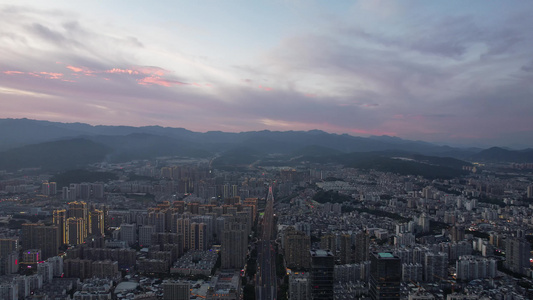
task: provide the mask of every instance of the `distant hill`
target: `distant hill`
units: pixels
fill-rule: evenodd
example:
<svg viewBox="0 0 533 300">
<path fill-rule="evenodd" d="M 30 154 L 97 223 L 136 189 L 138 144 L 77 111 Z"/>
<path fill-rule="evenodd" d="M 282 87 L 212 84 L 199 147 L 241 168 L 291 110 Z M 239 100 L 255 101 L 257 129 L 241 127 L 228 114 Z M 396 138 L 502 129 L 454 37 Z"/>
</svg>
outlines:
<svg viewBox="0 0 533 300">
<path fill-rule="evenodd" d="M 244 166 L 260 163 L 276 166 L 290 165 L 302 160 L 351 164 L 355 166 L 373 159 L 375 163 L 386 161 L 388 166 L 399 166 L 406 163 L 393 160 L 395 156 L 408 157 L 416 163 L 422 164 L 419 169 L 426 169 L 430 166 L 446 166 L 453 169 L 460 163 L 451 159 L 483 161 L 533 162 L 533 150 L 514 151 L 501 148 L 493 148 L 485 150 L 473 148 L 466 149 L 435 145 L 427 142 L 405 140 L 397 137 L 383 136 L 360 137 L 343 134 L 331 134 L 320 130 L 300 131 L 255 131 L 236 133 L 213 131 L 203 133 L 190 131 L 185 129 L 156 126 L 133 127 L 129 126 L 96 126 L 80 123 L 65 123 L 20 119 L 0 119 L 0 169 L 13 169 L 39 166 L 49 169 L 63 169 L 100 161 L 118 162 L 136 159 L 149 159 L 162 156 L 203 157 L 217 157 L 214 161 L 215 166 L 229 166 L 233 164 Z"/>
<path fill-rule="evenodd" d="M 365 138 L 342 134 L 331 134 L 319 130 L 303 131 L 254 131 L 238 133 L 232 133 L 213 131 L 204 133 L 194 132 L 181 128 L 174 128 L 155 126 L 134 127 L 128 126 L 93 126 L 81 123 L 64 123 L 23 119 L 0 119 L 0 151 L 14 148 L 26 145 L 77 137 L 114 136 L 126 136 L 134 134 L 146 134 L 173 139 L 180 141 L 181 147 L 186 144 L 194 145 L 195 148 L 211 152 L 222 152 L 239 147 L 247 147 L 261 152 L 276 153 L 290 153 L 308 146 L 317 146 L 330 148 L 344 153 L 392 150 L 401 150 L 429 155 L 444 155 L 455 157 L 454 151 L 463 156 L 465 151 L 469 154 L 474 154 L 467 150 L 435 145 L 425 142 L 404 140 L 399 138 L 386 136 Z"/>
<path fill-rule="evenodd" d="M 202 149 L 200 145 L 186 141 L 181 141 L 177 139 L 156 135 L 144 133 L 134 133 L 124 136 L 106 136 L 102 135 L 98 136 L 88 137 L 86 138 L 106 146 L 114 150 L 105 157 L 110 162 L 123 162 L 138 159 L 151 159 L 162 156 L 177 156 L 198 158 L 211 156 L 213 153 Z"/>
<path fill-rule="evenodd" d="M 0 169 L 13 171 L 22 168 L 32 168 L 37 167 L 46 170 L 61 170 L 79 167 L 84 167 L 88 164 L 104 161 L 105 156 L 111 153 L 112 149 L 104 145 L 86 139 L 78 138 L 73 139 L 42 143 L 33 145 L 29 145 L 13 149 L 0 153 Z"/>
<path fill-rule="evenodd" d="M 472 156 L 472 160 L 480 161 L 493 162 L 504 162 L 527 163 L 533 163 L 533 149 L 517 150 L 509 150 L 498 147 L 493 147 L 488 149 L 480 151 Z"/>
</svg>

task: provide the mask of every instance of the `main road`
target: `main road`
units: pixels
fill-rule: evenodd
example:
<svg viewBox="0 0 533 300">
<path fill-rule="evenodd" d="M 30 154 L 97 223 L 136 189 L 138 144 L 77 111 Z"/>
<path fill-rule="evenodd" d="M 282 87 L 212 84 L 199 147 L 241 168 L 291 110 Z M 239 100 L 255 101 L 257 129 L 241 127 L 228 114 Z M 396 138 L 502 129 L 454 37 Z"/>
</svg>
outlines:
<svg viewBox="0 0 533 300">
<path fill-rule="evenodd" d="M 261 300 L 274 300 L 277 296 L 276 262 L 275 255 L 275 251 L 272 245 L 273 235 L 272 237 L 273 227 L 273 203 L 274 201 L 272 191 L 272 186 L 269 189 L 265 211 L 263 217 L 262 232 L 261 239 L 258 243 L 258 270 L 256 280 L 256 299 Z"/>
</svg>

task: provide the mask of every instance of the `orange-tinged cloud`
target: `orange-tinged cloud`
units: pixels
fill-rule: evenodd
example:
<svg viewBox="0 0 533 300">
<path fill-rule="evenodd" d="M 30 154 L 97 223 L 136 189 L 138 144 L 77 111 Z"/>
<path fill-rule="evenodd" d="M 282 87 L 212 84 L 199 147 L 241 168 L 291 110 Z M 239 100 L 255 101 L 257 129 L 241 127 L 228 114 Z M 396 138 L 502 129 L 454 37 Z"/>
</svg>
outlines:
<svg viewBox="0 0 533 300">
<path fill-rule="evenodd" d="M 83 72 L 85 71 L 84 68 L 74 67 L 76 66 L 69 66 L 71 65 L 65 67 L 73 71 L 78 73 L 79 72 Z"/>
<path fill-rule="evenodd" d="M 10 71 L 4 71 L 3 73 L 7 75 L 27 75 L 39 78 L 53 79 L 57 79 L 62 80 L 64 75 L 65 74 L 60 73 L 48 72 L 30 72 Z"/>
<path fill-rule="evenodd" d="M 4 71 L 3 73 L 7 75 L 23 74 L 25 74 L 25 72 L 15 71 Z"/>
<path fill-rule="evenodd" d="M 114 74 L 112 73 L 118 74 L 116 73 L 121 74 L 137 75 L 140 73 L 137 71 L 129 69 L 124 69 L 114 68 L 109 70 L 104 71 L 105 73 L 109 73 Z"/>
<path fill-rule="evenodd" d="M 44 72 L 40 72 L 39 74 L 43 76 L 48 78 L 49 79 L 63 79 L 61 78 L 65 75 L 61 73 Z"/>
<path fill-rule="evenodd" d="M 181 81 L 170 80 L 164 79 L 158 76 L 150 76 L 137 80 L 138 84 L 143 85 L 158 85 L 168 87 L 170 87 L 174 85 L 187 85 L 187 83 L 179 82 Z"/>
</svg>

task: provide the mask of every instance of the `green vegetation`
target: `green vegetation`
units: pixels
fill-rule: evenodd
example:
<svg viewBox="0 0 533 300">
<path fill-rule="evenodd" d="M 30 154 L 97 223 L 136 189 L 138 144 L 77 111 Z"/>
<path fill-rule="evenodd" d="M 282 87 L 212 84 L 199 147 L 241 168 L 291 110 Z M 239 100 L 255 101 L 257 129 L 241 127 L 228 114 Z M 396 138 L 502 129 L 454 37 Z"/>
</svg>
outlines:
<svg viewBox="0 0 533 300">
<path fill-rule="evenodd" d="M 365 208 L 356 208 L 354 209 L 362 213 L 366 213 L 374 215 L 381 217 L 386 217 L 403 222 L 409 221 L 411 219 L 403 217 L 401 215 L 394 213 L 381 210 Z"/>
<path fill-rule="evenodd" d="M 325 181 L 344 181 L 343 179 L 334 177 L 328 177 L 323 180 Z"/>
<path fill-rule="evenodd" d="M 351 206 L 346 205 L 342 205 L 341 208 L 341 212 L 344 213 L 349 213 L 354 211 L 356 209 Z"/>
<path fill-rule="evenodd" d="M 432 185 L 439 190 L 448 194 L 459 195 L 463 194 L 459 191 L 450 189 L 450 188 L 444 185 L 439 184 L 435 183 Z"/>
<path fill-rule="evenodd" d="M 471 234 L 475 237 L 478 238 L 489 239 L 490 235 L 488 233 L 479 231 L 472 231 L 467 229 L 466 231 L 465 229 L 465 234 Z"/>
<path fill-rule="evenodd" d="M 231 150 L 216 158 L 213 162 L 213 167 L 217 168 L 244 165 L 249 165 L 258 160 L 259 159 L 259 155 L 257 151 L 247 148 L 240 148 L 238 149 Z"/>
<path fill-rule="evenodd" d="M 283 300 L 287 300 L 288 299 L 289 281 L 288 283 L 289 277 L 287 276 L 285 276 L 282 284 L 279 289 L 277 299 Z"/>
<path fill-rule="evenodd" d="M 467 172 L 460 169 L 455 169 L 445 166 L 434 165 L 412 161 L 397 159 L 386 157 L 375 157 L 371 159 L 354 163 L 348 166 L 357 168 L 368 169 L 373 169 L 378 171 L 396 173 L 402 175 L 419 175 L 429 179 L 449 179 L 461 176 L 467 174 Z"/>
<path fill-rule="evenodd" d="M 156 181 L 156 179 L 154 177 L 138 175 L 132 173 L 128 174 L 129 181 Z"/>
<path fill-rule="evenodd" d="M 257 268 L 257 250 L 254 248 L 251 252 L 250 256 L 247 262 L 246 272 L 246 276 L 254 278 L 252 277 L 256 274 Z"/>
<path fill-rule="evenodd" d="M 504 200 L 501 200 L 493 198 L 489 198 L 485 196 L 481 196 L 478 200 L 479 202 L 491 204 L 497 205 L 501 207 L 505 207 L 507 205 L 502 201 Z"/>
<path fill-rule="evenodd" d="M 72 170 L 60 173 L 52 177 L 51 181 L 57 183 L 57 188 L 60 189 L 66 186 L 68 187 L 71 183 L 94 182 L 106 182 L 118 179 L 117 175 L 113 173 L 107 172 L 92 172 L 92 171 L 77 169 L 79 170 Z"/>
<path fill-rule="evenodd" d="M 283 255 L 278 253 L 276 256 L 276 273 L 278 278 L 283 279 L 283 283 L 282 284 L 279 288 L 277 296 L 278 296 L 277 299 L 288 299 L 288 275 L 286 274 L 286 270 L 285 268 Z"/>
<path fill-rule="evenodd" d="M 442 222 L 430 220 L 430 231 L 437 232 L 441 233 L 439 232 L 443 229 L 445 229 L 449 227 L 449 225 L 447 224 Z"/>
<path fill-rule="evenodd" d="M 334 203 L 338 203 L 349 202 L 353 199 L 351 197 L 347 195 L 341 194 L 337 191 L 331 191 L 333 190 L 325 191 L 321 189 L 313 196 L 313 200 L 319 203 L 328 203 L 326 202 Z"/>
<path fill-rule="evenodd" d="M 256 299 L 255 294 L 255 288 L 254 286 L 250 284 L 246 284 L 243 289 L 243 299 L 246 300 L 254 300 Z"/>
</svg>

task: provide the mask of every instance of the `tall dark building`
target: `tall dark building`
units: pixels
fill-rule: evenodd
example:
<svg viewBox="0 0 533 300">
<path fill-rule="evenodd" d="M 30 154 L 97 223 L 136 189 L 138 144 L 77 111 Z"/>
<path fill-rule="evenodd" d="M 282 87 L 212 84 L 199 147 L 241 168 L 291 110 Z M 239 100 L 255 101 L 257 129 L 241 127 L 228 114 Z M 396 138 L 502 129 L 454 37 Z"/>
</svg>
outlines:
<svg viewBox="0 0 533 300">
<path fill-rule="evenodd" d="M 90 212 L 89 213 L 89 219 L 88 217 L 89 224 L 88 229 L 90 234 L 94 236 L 104 236 L 104 212 L 101 210 L 96 209 Z"/>
<path fill-rule="evenodd" d="M 368 261 L 369 259 L 369 246 L 370 242 L 369 240 L 369 236 L 367 232 L 360 232 L 356 234 L 355 241 L 354 259 L 355 263 L 360 263 L 364 261 Z"/>
<path fill-rule="evenodd" d="M 370 256 L 371 263 L 370 276 L 370 293 L 371 299 L 375 300 L 379 299 L 398 300 L 400 299 L 400 285 L 402 278 L 402 266 L 400 258 L 390 253 L 372 253 Z"/>
<path fill-rule="evenodd" d="M 292 269 L 308 269 L 310 266 L 310 258 L 309 254 L 311 242 L 310 241 L 310 237 L 304 233 L 296 230 L 292 227 L 288 227 L 290 228 L 285 232 L 284 241 L 285 246 L 284 250 L 284 254 L 287 266 Z"/>
<path fill-rule="evenodd" d="M 331 251 L 323 250 L 310 250 L 311 258 L 311 295 L 313 300 L 322 299 L 332 299 L 334 290 L 333 291 L 334 279 L 334 272 L 335 258 Z"/>
<path fill-rule="evenodd" d="M 60 234 L 60 241 L 63 245 L 68 243 L 68 238 L 66 234 L 66 228 L 67 212 L 64 208 L 60 210 L 54 210 L 53 213 L 53 223 L 57 226 L 58 226 Z"/>
<path fill-rule="evenodd" d="M 58 255 L 58 249 L 60 245 L 60 234 L 58 226 L 44 226 L 44 224 L 38 223 L 33 224 L 22 224 L 22 233 L 23 249 L 41 249 L 41 255 L 42 261 L 50 257 Z"/>
<path fill-rule="evenodd" d="M 247 247 L 248 243 L 248 238 L 245 226 L 246 225 L 242 224 L 233 222 L 229 222 L 224 224 L 224 229 L 222 238 L 221 261 L 221 265 L 222 269 L 236 269 L 240 270 L 245 264 Z"/>
<path fill-rule="evenodd" d="M 522 238 L 508 237 L 506 241 L 506 256 L 505 267 L 513 272 L 521 274 L 526 275 L 530 264 L 529 260 L 530 256 L 530 243 L 526 240 Z"/>
<path fill-rule="evenodd" d="M 338 257 L 338 261 L 342 264 L 348 264 L 353 262 L 353 256 L 352 249 L 351 236 L 347 234 L 342 234 L 344 235 L 340 235 L 340 249 Z"/>
<path fill-rule="evenodd" d="M 465 230 L 464 226 L 458 225 L 456 225 L 451 228 L 451 238 L 453 242 L 456 242 L 461 241 L 465 239 Z"/>
</svg>

